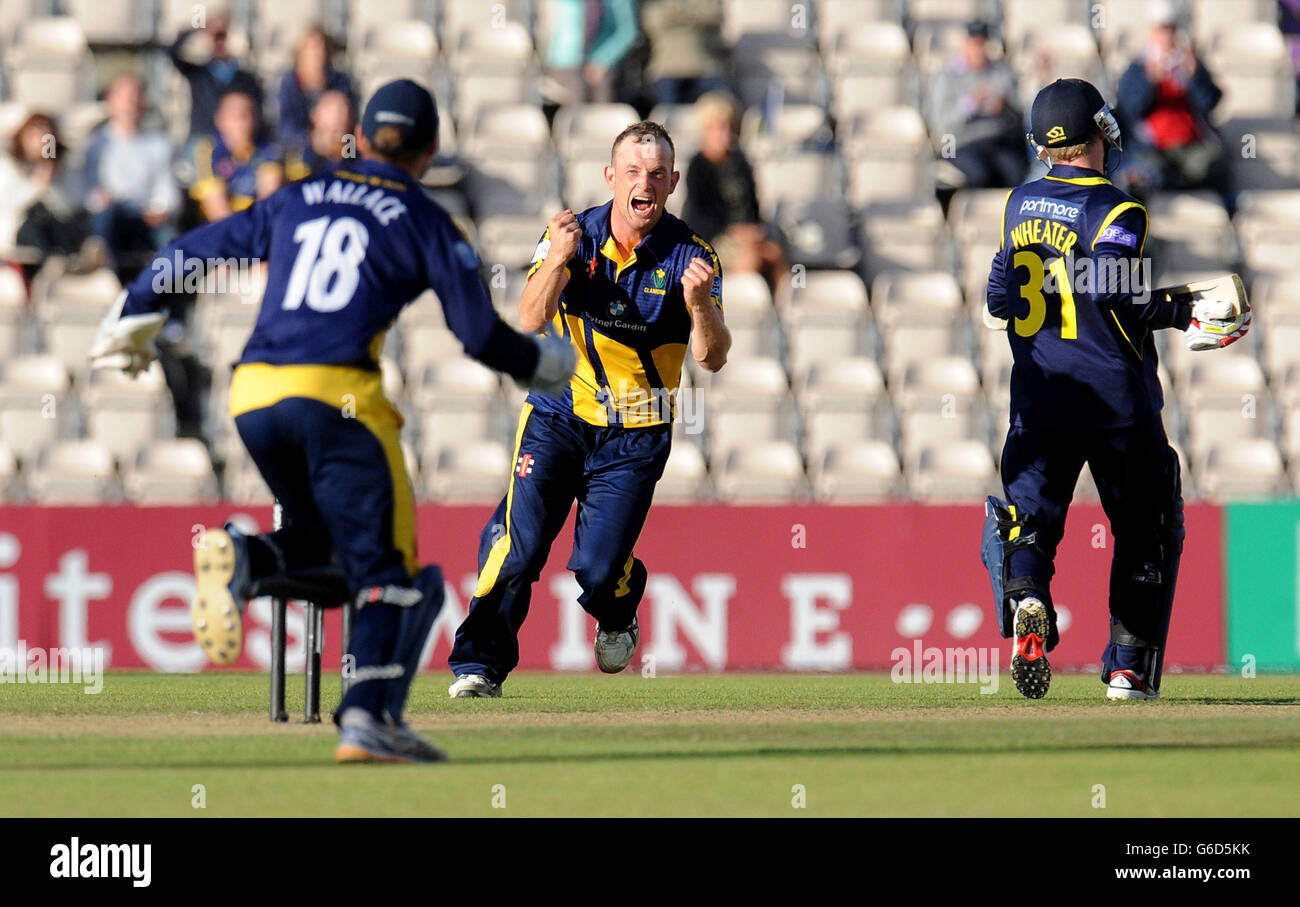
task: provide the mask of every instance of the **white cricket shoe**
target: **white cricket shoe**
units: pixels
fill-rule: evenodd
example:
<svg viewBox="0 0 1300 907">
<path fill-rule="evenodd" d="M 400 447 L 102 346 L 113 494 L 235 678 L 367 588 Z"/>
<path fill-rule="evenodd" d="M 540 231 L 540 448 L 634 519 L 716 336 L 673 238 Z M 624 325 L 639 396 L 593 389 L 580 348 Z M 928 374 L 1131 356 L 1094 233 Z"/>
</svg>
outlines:
<svg viewBox="0 0 1300 907">
<path fill-rule="evenodd" d="M 458 676 L 449 689 L 449 698 L 502 698 L 502 686 L 491 681 L 483 675 L 473 674 Z"/>
<path fill-rule="evenodd" d="M 1147 685 L 1135 672 L 1128 670 L 1121 670 L 1113 672 L 1109 681 L 1106 694 L 1108 700 L 1158 700 L 1160 696 L 1159 691 L 1150 689 Z"/>
<path fill-rule="evenodd" d="M 639 624 L 634 616 L 631 625 L 622 631 L 610 632 L 598 628 L 594 644 L 595 659 L 601 671 L 605 673 L 618 673 L 624 670 L 630 662 L 636 650 L 639 639 Z"/>
</svg>

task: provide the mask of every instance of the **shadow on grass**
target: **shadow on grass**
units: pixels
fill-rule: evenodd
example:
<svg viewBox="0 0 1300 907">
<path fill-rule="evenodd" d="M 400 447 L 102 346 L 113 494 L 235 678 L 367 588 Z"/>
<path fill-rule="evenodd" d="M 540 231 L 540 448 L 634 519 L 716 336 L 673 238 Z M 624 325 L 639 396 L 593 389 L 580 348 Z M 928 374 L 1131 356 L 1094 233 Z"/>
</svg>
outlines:
<svg viewBox="0 0 1300 907">
<path fill-rule="evenodd" d="M 557 753 L 494 757 L 488 756 L 452 757 L 453 765 L 542 765 L 575 762 L 601 762 L 757 758 L 934 755 L 972 756 L 994 756 L 1002 754 L 1070 754 L 1088 752 L 1186 752 L 1255 749 L 1281 750 L 1300 749 L 1300 737 L 1271 740 L 1207 742 L 1126 742 L 1122 743 L 1017 745 L 994 749 L 987 746 L 957 744 L 928 746 L 857 745 L 853 746 L 771 747 L 611 752 L 607 753 Z M 53 772 L 103 770 L 129 771 L 242 769 L 321 768 L 333 765 L 325 755 L 319 758 L 260 759 L 222 763 L 211 761 L 169 761 L 116 764 L 104 761 L 31 765 L 0 765 L 0 774 L 30 771 L 49 771 Z"/>
</svg>

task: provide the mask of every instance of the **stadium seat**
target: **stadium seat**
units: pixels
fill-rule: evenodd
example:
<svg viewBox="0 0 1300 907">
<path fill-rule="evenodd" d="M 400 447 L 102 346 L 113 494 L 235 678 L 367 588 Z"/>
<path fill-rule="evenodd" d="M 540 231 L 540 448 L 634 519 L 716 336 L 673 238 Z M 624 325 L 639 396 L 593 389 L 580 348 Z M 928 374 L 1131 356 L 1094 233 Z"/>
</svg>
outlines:
<svg viewBox="0 0 1300 907">
<path fill-rule="evenodd" d="M 744 35 L 752 33 L 786 33 L 793 37 L 810 41 L 813 22 L 808 5 L 804 4 L 801 9 L 794 8 L 787 0 L 723 0 L 723 12 L 722 37 L 728 43 L 734 44 Z"/>
<path fill-rule="evenodd" d="M 35 466 L 29 473 L 27 480 L 28 492 L 35 503 L 48 506 L 97 506 L 115 502 L 119 494 L 114 456 L 107 446 L 95 440 L 74 440 L 57 442 L 42 451 Z"/>
<path fill-rule="evenodd" d="M 700 503 L 710 495 L 710 484 L 704 458 L 698 446 L 689 441 L 675 439 L 663 475 L 655 487 L 654 499 L 656 504 L 668 503 L 681 504 Z"/>
<path fill-rule="evenodd" d="M 396 78 L 411 78 L 431 87 L 435 86 L 435 69 L 439 48 L 436 36 L 431 25 L 424 21 L 414 19 L 391 21 L 379 25 L 369 30 L 364 43 L 355 50 L 356 60 L 355 69 L 362 88 L 362 94 L 367 96 L 380 84 Z"/>
<path fill-rule="evenodd" d="M 559 201 L 547 188 L 556 185 L 554 165 L 549 155 L 535 155 L 525 158 L 508 151 L 490 153 L 481 148 L 469 167 L 466 187 L 476 217 L 482 218 L 499 215 L 545 215 L 537 230 L 539 236 L 546 220 L 558 209 Z"/>
<path fill-rule="evenodd" d="M 1226 210 L 1217 195 L 1206 191 L 1154 193 L 1147 202 L 1150 224 L 1149 235 L 1155 242 L 1148 244 L 1148 251 L 1153 245 L 1162 270 L 1232 270 L 1240 255 L 1235 235 Z"/>
<path fill-rule="evenodd" d="M 21 272 L 15 268 L 0 266 L 0 361 L 4 361 L 20 352 L 23 345 L 26 321 L 26 310 L 27 292 Z"/>
<path fill-rule="evenodd" d="M 126 477 L 125 484 L 127 499 L 140 506 L 174 505 L 189 505 L 214 503 L 218 497 L 217 481 L 207 450 L 200 441 L 188 438 L 161 441 L 143 448 L 134 466 Z"/>
<path fill-rule="evenodd" d="M 1300 136 L 1297 132 L 1297 123 L 1293 117 L 1275 118 L 1235 118 L 1222 123 L 1220 127 L 1228 152 L 1233 188 L 1240 190 L 1271 190 L 1288 189 L 1300 184 Z"/>
<path fill-rule="evenodd" d="M 861 232 L 866 254 L 865 267 L 867 278 L 872 281 L 882 273 L 892 271 L 910 271 L 951 270 L 953 263 L 953 251 L 941 208 L 933 198 L 906 201 L 880 202 L 869 205 L 861 213 Z"/>
<path fill-rule="evenodd" d="M 520 78 L 536 77 L 536 65 L 532 38 L 525 25 L 514 21 L 505 21 L 498 24 L 486 24 L 464 30 L 449 47 L 454 49 L 451 58 L 451 66 L 461 80 L 488 75 L 509 76 Z"/>
<path fill-rule="evenodd" d="M 1003 215 L 1009 191 L 1005 189 L 963 189 L 954 193 L 948 206 L 947 219 L 956 242 L 964 245 L 975 242 L 987 242 L 991 240 L 996 247 L 1001 241 Z"/>
<path fill-rule="evenodd" d="M 789 363 L 792 371 L 799 371 L 814 361 L 834 357 L 871 354 L 870 318 L 865 287 L 858 276 L 851 272 L 814 272 L 805 276 L 805 281 L 811 285 L 792 289 L 781 313 L 789 340 Z"/>
<path fill-rule="evenodd" d="M 1293 485 L 1287 479 L 1281 455 L 1276 445 L 1269 439 L 1239 439 L 1218 442 L 1212 445 L 1195 471 L 1197 487 L 1202 497 L 1217 500 L 1231 500 L 1274 497 L 1290 493 Z"/>
<path fill-rule="evenodd" d="M 463 143 L 465 152 L 471 158 L 484 154 L 515 152 L 521 157 L 534 157 L 539 154 L 549 154 L 551 143 L 550 127 L 540 107 L 528 104 L 512 104 L 489 107 L 479 110 Z"/>
<path fill-rule="evenodd" d="M 736 72 L 735 87 L 742 104 L 747 107 L 768 102 L 774 95 L 788 103 L 823 103 L 826 89 L 821 60 L 810 34 L 793 36 L 787 31 L 747 32 L 738 36 L 733 53 Z"/>
<path fill-rule="evenodd" d="M 1231 357 L 1202 355 L 1187 371 L 1180 395 L 1185 408 L 1190 449 L 1194 462 L 1203 462 L 1210 447 L 1221 441 L 1243 438 L 1273 438 L 1273 402 L 1261 368 L 1253 358 L 1242 356 Z"/>
<path fill-rule="evenodd" d="M 462 356 L 429 364 L 421 374 L 417 377 L 410 394 L 412 404 L 423 411 L 442 405 L 470 408 L 490 405 L 497 395 L 499 381 L 496 373 L 476 362 Z"/>
<path fill-rule="evenodd" d="M 23 496 L 23 490 L 17 458 L 7 443 L 0 439 L 0 502 L 11 504 L 16 502 Z"/>
<path fill-rule="evenodd" d="M 456 47 L 465 33 L 516 25 L 522 27 L 528 24 L 527 14 L 532 3 L 528 0 L 497 0 L 489 5 L 480 0 L 441 0 L 440 33 L 444 46 Z"/>
<path fill-rule="evenodd" d="M 1276 24 L 1279 6 L 1275 0 L 1232 0 L 1226 3 L 1221 0 L 1190 0 L 1192 36 L 1199 46 L 1211 46 L 1219 36 L 1241 24 L 1250 23 Z"/>
<path fill-rule="evenodd" d="M 1088 25 L 1088 7 L 1074 0 L 1002 0 L 1002 37 L 1008 47 L 1013 49 L 1013 53 L 1030 37 L 1044 30 L 1056 30 L 1065 25 Z"/>
<path fill-rule="evenodd" d="M 901 26 L 902 4 L 895 0 L 820 0 L 817 4 L 817 19 L 818 39 L 825 57 L 835 46 L 839 35 L 865 22 L 887 22 Z"/>
<path fill-rule="evenodd" d="M 909 468 L 908 479 L 910 488 L 917 497 L 931 503 L 969 503 L 982 500 L 986 495 L 999 493 L 995 465 L 989 449 L 983 442 L 974 440 L 959 440 L 937 443 L 925 448 L 917 455 L 915 468 Z"/>
<path fill-rule="evenodd" d="M 808 488 L 801 457 L 796 447 L 790 441 L 770 440 L 744 444 L 730 449 L 721 459 L 721 470 L 716 473 L 715 482 L 720 500 L 734 504 L 792 504 L 807 496 Z"/>
<path fill-rule="evenodd" d="M 778 361 L 772 358 L 754 357 L 730 361 L 725 369 L 709 376 L 705 411 L 709 433 L 708 441 L 712 459 L 716 460 L 720 452 L 732 446 L 767 440 L 784 440 L 793 438 L 793 402 L 785 373 Z"/>
<path fill-rule="evenodd" d="M 472 441 L 447 444 L 425 454 L 423 473 L 423 488 L 426 495 L 442 503 L 495 503 L 505 494 L 513 466 L 510 453 L 504 445 L 493 441 Z"/>
<path fill-rule="evenodd" d="M 1060 78 L 1082 78 L 1094 83 L 1105 97 L 1113 97 L 1108 75 L 1102 63 L 1091 27 L 1081 22 L 1060 23 L 1053 20 L 1046 20 L 1050 26 L 1026 32 L 1021 38 L 1021 49 L 1013 49 L 1010 57 L 1021 92 L 1021 108 L 1028 111 L 1039 88 Z"/>
<path fill-rule="evenodd" d="M 807 268 L 855 269 L 862 260 L 862 250 L 856 236 L 854 224 L 842 193 L 836 192 L 823 197 L 813 198 L 805 197 L 780 200 L 773 206 L 771 220 L 784 238 L 789 259 Z"/>
<path fill-rule="evenodd" d="M 984 414 L 978 375 L 970 360 L 962 356 L 938 356 L 910 360 L 905 367 L 893 397 L 898 410 L 903 460 L 914 464 L 921 451 L 937 442 L 970 439 L 982 436 Z"/>
<path fill-rule="evenodd" d="M 783 157 L 809 151 L 824 151 L 833 143 L 833 131 L 823 108 L 810 104 L 782 104 L 770 114 L 764 107 L 752 107 L 745 111 L 742 119 L 739 136 L 742 146 L 749 157 L 756 161 Z"/>
<path fill-rule="evenodd" d="M 509 271 L 526 270 L 541 236 L 537 217 L 532 215 L 483 217 L 479 221 L 479 251 L 490 279 L 495 276 L 495 268 L 502 265 Z"/>
<path fill-rule="evenodd" d="M 257 468 L 248 457 L 245 455 L 227 462 L 223 477 L 223 497 L 227 502 L 239 506 L 268 506 L 274 503 L 274 498 Z"/>
<path fill-rule="evenodd" d="M 769 221 L 774 218 L 777 208 L 781 203 L 805 202 L 839 193 L 841 180 L 838 158 L 832 153 L 814 151 L 791 152 L 761 160 L 755 163 L 754 172 L 762 219 Z"/>
<path fill-rule="evenodd" d="M 421 18 L 425 4 L 424 0 L 385 0 L 381 4 L 371 0 L 347 0 L 347 45 L 353 51 L 364 46 L 371 31 L 394 21 L 404 21 Z"/>
<path fill-rule="evenodd" d="M 557 150 L 566 158 L 577 157 L 608 159 L 613 140 L 623 129 L 639 120 L 635 108 L 627 104 L 613 103 L 562 106 L 557 110 L 552 125 L 552 133 Z"/>
<path fill-rule="evenodd" d="M 819 456 L 813 455 L 811 471 L 814 498 L 821 503 L 849 505 L 879 502 L 902 495 L 904 488 L 900 463 L 892 446 L 886 442 L 877 440 L 839 442 L 830 446 Z"/>
<path fill-rule="evenodd" d="M 67 14 L 80 24 L 88 41 L 92 44 L 140 45 L 148 41 L 152 33 L 153 0 L 64 0 L 63 6 Z"/>
<path fill-rule="evenodd" d="M 840 28 L 831 42 L 825 46 L 823 55 L 833 80 L 849 74 L 900 75 L 911 71 L 913 64 L 911 47 L 906 34 L 901 25 L 895 22 L 858 18 Z"/>
<path fill-rule="evenodd" d="M 1108 71 L 1116 82 L 1124 70 L 1140 53 L 1150 27 L 1145 17 L 1132 14 L 1132 0 L 1093 0 L 1093 13 L 1091 17 L 1095 35 Z"/>
<path fill-rule="evenodd" d="M 918 111 L 909 107 L 888 107 L 850 122 L 845 151 L 848 169 L 849 201 L 856 209 L 875 202 L 919 200 L 931 194 L 933 185 L 932 158 L 925 125 Z"/>
<path fill-rule="evenodd" d="M 66 366 L 56 357 L 47 355 L 19 356 L 4 362 L 0 380 L 0 438 L 5 440 L 14 456 L 25 463 L 32 459 L 40 449 L 58 438 L 71 401 L 67 397 L 71 382 Z"/>
<path fill-rule="evenodd" d="M 729 355 L 734 358 L 744 358 L 757 356 L 774 357 L 780 355 L 781 337 L 776 313 L 766 283 L 757 274 L 739 274 L 724 279 L 724 304 L 726 321 L 732 335 L 732 346 Z"/>
<path fill-rule="evenodd" d="M 846 441 L 887 438 L 892 429 L 892 411 L 880 369 L 872 359 L 859 356 L 823 359 L 809 364 L 795 377 L 796 396 L 803 419 L 804 447 L 811 461 L 815 461 L 828 447 Z"/>
<path fill-rule="evenodd" d="M 999 410 L 1009 407 L 1010 397 L 1009 381 L 1013 363 L 1013 355 L 1005 332 L 984 330 L 977 334 L 981 339 L 981 357 L 980 362 L 981 382 L 990 405 Z"/>
<path fill-rule="evenodd" d="M 121 462 L 134 462 L 140 449 L 174 431 L 171 402 L 161 366 L 156 363 L 133 380 L 114 370 L 97 370 L 91 373 L 88 385 L 82 394 L 88 436 L 100 442 Z"/>
<path fill-rule="evenodd" d="M 18 40 L 4 57 L 10 99 L 26 105 L 33 110 L 61 111 L 82 101 L 92 101 L 93 83 L 92 62 L 84 33 L 79 23 L 71 17 L 49 16 L 29 20 L 21 26 Z"/>
<path fill-rule="evenodd" d="M 1216 123 L 1239 117 L 1291 117 L 1295 113 L 1296 77 L 1289 50 L 1277 25 L 1272 22 L 1244 22 L 1237 19 L 1237 24 L 1216 32 L 1207 52 L 1207 63 L 1225 95 L 1210 116 Z"/>
</svg>

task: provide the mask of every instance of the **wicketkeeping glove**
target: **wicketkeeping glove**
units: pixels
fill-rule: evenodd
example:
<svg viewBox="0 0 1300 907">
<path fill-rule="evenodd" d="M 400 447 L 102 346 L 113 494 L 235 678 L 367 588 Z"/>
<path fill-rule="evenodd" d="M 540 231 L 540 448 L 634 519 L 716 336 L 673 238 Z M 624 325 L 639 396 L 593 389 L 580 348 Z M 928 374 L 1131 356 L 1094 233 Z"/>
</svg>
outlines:
<svg viewBox="0 0 1300 907">
<path fill-rule="evenodd" d="M 534 373 L 530 378 L 518 382 L 523 389 L 532 390 L 547 396 L 561 396 L 568 387 L 576 365 L 576 352 L 571 342 L 562 338 L 546 335 L 534 338 L 538 348 L 538 362 Z"/>
<path fill-rule="evenodd" d="M 1239 312 L 1231 300 L 1202 299 L 1195 302 L 1190 325 L 1187 332 L 1189 350 L 1198 351 L 1225 347 L 1237 341 L 1248 332 L 1251 324 L 1252 314 L 1248 307 Z"/>
<path fill-rule="evenodd" d="M 122 312 L 128 293 L 123 289 L 101 323 L 89 353 L 92 368 L 116 368 L 133 378 L 147 369 L 158 356 L 153 341 L 169 317 L 163 313 L 151 313 L 123 316 Z"/>
</svg>

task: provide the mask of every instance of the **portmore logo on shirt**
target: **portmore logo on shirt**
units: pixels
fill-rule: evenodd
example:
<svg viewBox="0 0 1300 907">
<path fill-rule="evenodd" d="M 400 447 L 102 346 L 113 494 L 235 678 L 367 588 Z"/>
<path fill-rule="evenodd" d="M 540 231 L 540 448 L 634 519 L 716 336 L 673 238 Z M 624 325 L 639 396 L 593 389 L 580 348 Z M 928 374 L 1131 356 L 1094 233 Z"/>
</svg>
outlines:
<svg viewBox="0 0 1300 907">
<path fill-rule="evenodd" d="M 1022 200 L 1018 213 L 1022 216 L 1027 215 L 1043 216 L 1073 224 L 1076 222 L 1081 212 L 1079 206 L 1048 197 L 1027 197 Z"/>
</svg>

